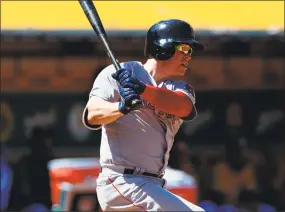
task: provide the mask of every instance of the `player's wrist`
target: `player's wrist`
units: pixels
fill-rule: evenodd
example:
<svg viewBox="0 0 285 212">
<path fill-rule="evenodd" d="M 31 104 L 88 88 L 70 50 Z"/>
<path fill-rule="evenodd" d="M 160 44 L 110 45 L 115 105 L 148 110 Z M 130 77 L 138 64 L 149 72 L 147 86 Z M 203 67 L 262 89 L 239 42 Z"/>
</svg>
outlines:
<svg viewBox="0 0 285 212">
<path fill-rule="evenodd" d="M 111 106 L 110 106 L 108 114 L 113 117 L 116 118 L 120 118 L 121 116 L 125 116 L 124 115 L 119 109 L 119 103 L 121 102 L 114 102 L 116 103 L 111 103 Z"/>
<path fill-rule="evenodd" d="M 125 115 L 129 113 L 130 112 L 130 108 L 128 107 L 126 107 L 125 103 L 122 101 L 121 100 L 118 104 L 118 109 L 121 114 Z"/>
</svg>

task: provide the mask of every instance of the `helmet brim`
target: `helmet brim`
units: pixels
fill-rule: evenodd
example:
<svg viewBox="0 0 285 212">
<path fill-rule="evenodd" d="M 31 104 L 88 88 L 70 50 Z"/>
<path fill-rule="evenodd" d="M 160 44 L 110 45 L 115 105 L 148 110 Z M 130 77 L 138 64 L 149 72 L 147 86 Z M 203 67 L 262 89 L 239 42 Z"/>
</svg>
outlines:
<svg viewBox="0 0 285 212">
<path fill-rule="evenodd" d="M 190 45 L 193 49 L 197 51 L 201 51 L 204 50 L 204 45 L 201 44 L 201 43 L 194 39 L 178 39 L 180 40 L 176 40 L 176 42 L 183 43 Z"/>
</svg>

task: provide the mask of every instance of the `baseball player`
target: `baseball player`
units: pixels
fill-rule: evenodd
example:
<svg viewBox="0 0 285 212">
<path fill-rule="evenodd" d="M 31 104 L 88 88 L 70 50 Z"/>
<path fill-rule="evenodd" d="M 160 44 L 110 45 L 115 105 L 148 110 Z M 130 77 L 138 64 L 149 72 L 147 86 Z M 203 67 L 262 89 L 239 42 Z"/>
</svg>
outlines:
<svg viewBox="0 0 285 212">
<path fill-rule="evenodd" d="M 101 208 L 105 211 L 204 211 L 203 209 L 170 192 L 164 188 L 165 182 L 163 175 L 168 163 L 169 154 L 174 141 L 174 137 L 183 121 L 192 120 L 196 117 L 197 113 L 195 106 L 195 94 L 193 88 L 187 82 L 171 80 L 171 77 L 184 75 L 193 50 L 203 50 L 204 46 L 195 40 L 193 28 L 185 21 L 173 19 L 157 22 L 147 31 L 145 46 L 146 63 L 135 61 L 121 63 L 122 69 L 116 72 L 115 67 L 111 65 L 104 68 L 95 80 L 91 91 L 89 100 L 83 113 L 83 122 L 87 128 L 94 130 L 102 128 L 102 134 L 100 150 L 100 158 L 101 172 L 97 180 L 97 195 Z M 143 103 L 139 109 L 133 109 L 131 102 L 140 97 Z"/>
</svg>

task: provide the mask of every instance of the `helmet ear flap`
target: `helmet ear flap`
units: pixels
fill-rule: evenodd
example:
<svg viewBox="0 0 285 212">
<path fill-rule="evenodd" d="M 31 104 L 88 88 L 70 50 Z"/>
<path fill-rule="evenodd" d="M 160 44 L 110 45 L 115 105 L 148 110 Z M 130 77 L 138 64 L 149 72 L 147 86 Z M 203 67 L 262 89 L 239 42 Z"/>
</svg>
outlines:
<svg viewBox="0 0 285 212">
<path fill-rule="evenodd" d="M 158 60 L 167 60 L 171 58 L 174 54 L 175 52 L 175 48 L 173 44 L 172 43 L 168 43 L 170 44 L 164 46 L 156 45 L 155 59 L 156 58 Z"/>
</svg>

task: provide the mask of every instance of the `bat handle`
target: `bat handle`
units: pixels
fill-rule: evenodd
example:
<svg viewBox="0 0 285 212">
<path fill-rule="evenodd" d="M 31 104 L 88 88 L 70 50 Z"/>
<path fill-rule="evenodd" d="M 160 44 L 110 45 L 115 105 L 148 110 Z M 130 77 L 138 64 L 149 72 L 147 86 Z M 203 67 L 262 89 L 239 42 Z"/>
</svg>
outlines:
<svg viewBox="0 0 285 212">
<path fill-rule="evenodd" d="M 139 110 L 142 104 L 142 103 L 141 99 L 136 99 L 132 101 L 132 108 L 135 110 Z"/>
</svg>

